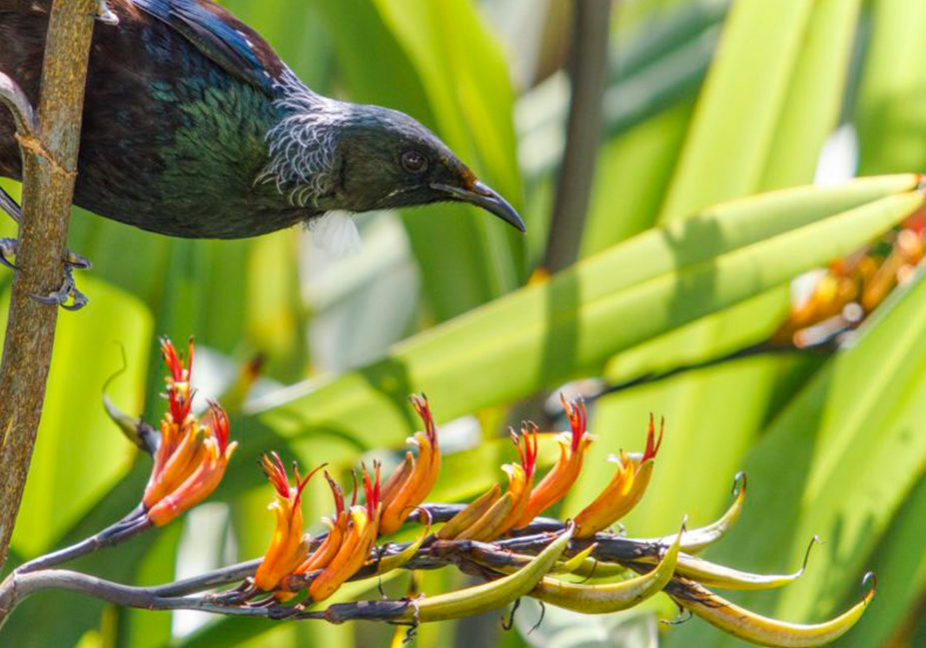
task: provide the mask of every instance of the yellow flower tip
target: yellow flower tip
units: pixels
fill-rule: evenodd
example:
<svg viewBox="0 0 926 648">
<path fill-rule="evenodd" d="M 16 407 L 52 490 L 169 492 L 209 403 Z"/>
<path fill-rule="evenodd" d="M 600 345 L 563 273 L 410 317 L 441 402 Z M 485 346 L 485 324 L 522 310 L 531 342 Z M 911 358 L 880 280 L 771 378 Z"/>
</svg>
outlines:
<svg viewBox="0 0 926 648">
<path fill-rule="evenodd" d="M 551 276 L 551 274 L 549 270 L 541 266 L 536 268 L 531 274 L 528 280 L 528 285 L 537 285 L 548 281 Z"/>
<path fill-rule="evenodd" d="M 652 473 L 655 459 L 661 446 L 664 432 L 664 420 L 661 425 L 658 438 L 656 437 L 654 417 L 651 413 L 645 449 L 642 455 L 631 456 L 621 450 L 620 457 L 611 456 L 608 460 L 617 464 L 617 470 L 609 483 L 596 499 L 576 516 L 577 537 L 588 537 L 618 521 L 633 509 L 642 497 L 649 483 Z"/>
<path fill-rule="evenodd" d="M 291 488 L 285 467 L 278 453 L 272 452 L 270 456 L 266 455 L 262 456 L 262 465 L 264 472 L 275 491 L 275 500 L 276 526 L 267 550 L 254 578 L 255 585 L 266 592 L 276 588 L 282 580 L 293 573 L 305 560 L 308 549 L 308 542 L 303 535 L 300 503 L 303 490 L 309 481 L 325 464 L 320 465 L 303 477 L 294 461 L 293 467 L 294 484 Z"/>
</svg>

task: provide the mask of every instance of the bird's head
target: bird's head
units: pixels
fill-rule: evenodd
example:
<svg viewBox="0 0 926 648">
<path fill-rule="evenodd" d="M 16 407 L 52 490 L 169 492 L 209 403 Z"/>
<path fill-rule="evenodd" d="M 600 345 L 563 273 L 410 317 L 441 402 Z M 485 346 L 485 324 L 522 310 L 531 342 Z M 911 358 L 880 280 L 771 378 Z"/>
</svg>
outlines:
<svg viewBox="0 0 926 648">
<path fill-rule="evenodd" d="M 439 138 L 413 118 L 401 112 L 381 107 L 331 102 L 317 108 L 293 113 L 271 132 L 271 163 L 264 175 L 265 179 L 274 178 L 281 189 L 298 205 L 316 208 L 320 211 L 343 210 L 354 212 L 423 205 L 446 201 L 466 202 L 481 207 L 523 232 L 526 227 L 517 212 L 502 196 L 477 179 L 475 175 Z"/>
</svg>

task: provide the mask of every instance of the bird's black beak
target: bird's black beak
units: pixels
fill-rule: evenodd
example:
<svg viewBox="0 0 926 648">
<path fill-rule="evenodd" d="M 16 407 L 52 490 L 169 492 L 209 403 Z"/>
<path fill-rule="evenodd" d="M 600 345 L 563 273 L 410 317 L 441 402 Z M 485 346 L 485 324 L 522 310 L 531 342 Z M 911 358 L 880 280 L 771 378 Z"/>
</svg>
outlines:
<svg viewBox="0 0 926 648">
<path fill-rule="evenodd" d="M 526 226 L 517 212 L 502 196 L 480 181 L 476 181 L 470 189 L 444 184 L 431 184 L 432 188 L 446 195 L 448 199 L 473 204 L 495 215 L 522 232 L 526 232 Z"/>
</svg>

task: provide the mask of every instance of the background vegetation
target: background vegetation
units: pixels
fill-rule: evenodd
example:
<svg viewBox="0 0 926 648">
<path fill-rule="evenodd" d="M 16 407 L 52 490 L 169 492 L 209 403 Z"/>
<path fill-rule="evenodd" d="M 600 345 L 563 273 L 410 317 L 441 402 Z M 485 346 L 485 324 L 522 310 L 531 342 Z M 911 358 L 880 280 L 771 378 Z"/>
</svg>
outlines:
<svg viewBox="0 0 926 648">
<path fill-rule="evenodd" d="M 388 459 L 414 425 L 403 397 L 424 387 L 453 449 L 434 497 L 453 500 L 473 495 L 498 477 L 493 468 L 508 451 L 501 432 L 509 419 L 542 412 L 534 393 L 548 395 L 569 379 L 592 376 L 613 383 L 718 355 L 767 338 L 788 311 L 788 286 L 780 279 L 801 271 L 803 263 L 777 251 L 756 254 L 777 278 L 732 298 L 717 289 L 724 277 L 688 283 L 676 272 L 677 290 L 654 296 L 642 313 L 594 293 L 594 277 L 516 304 L 476 331 L 460 323 L 428 334 L 425 330 L 521 287 L 543 260 L 567 117 L 570 2 L 566 0 L 229 0 L 225 4 L 263 33 L 310 86 L 325 93 L 404 109 L 430 126 L 524 213 L 530 233 L 523 238 L 465 207 L 445 206 L 360 218 L 364 250 L 346 258 L 331 258 L 298 229 L 242 242 L 174 241 L 79 213 L 72 221 L 71 245 L 96 263 L 78 278 L 92 306 L 60 318 L 48 397 L 13 547 L 12 564 L 99 529 L 130 510 L 147 474 L 147 460 L 122 441 L 98 405 L 103 381 L 128 362 L 108 391 L 124 410 L 159 414 L 161 381 L 154 335 L 195 336 L 204 360 L 197 369 L 205 392 L 217 394 L 256 353 L 265 354 L 264 379 L 233 423 L 244 448 L 215 497 L 174 526 L 82 565 L 119 581 L 152 584 L 262 553 L 269 536 L 268 490 L 253 459 L 270 446 L 309 465 L 326 459 L 344 471 L 372 450 Z M 780 593 L 765 592 L 740 598 L 756 609 L 796 621 L 822 619 L 853 599 L 863 570 L 875 568 L 882 584 L 876 602 L 840 646 L 921 645 L 926 641 L 926 479 L 926 286 L 920 280 L 883 307 L 852 347 L 829 356 L 788 353 L 745 358 L 604 397 L 595 402 L 591 427 L 599 437 L 574 498 L 583 501 L 611 475 L 604 454 L 640 445 L 649 411 L 666 416 L 669 430 L 649 494 L 625 525 L 634 536 L 665 535 L 686 512 L 697 526 L 721 512 L 735 471 L 749 473 L 750 500 L 742 521 L 713 556 L 748 570 L 793 570 L 814 532 L 826 540 L 802 581 Z M 589 257 L 655 225 L 673 223 L 709 205 L 781 187 L 926 168 L 926 4 L 892 0 L 624 0 L 613 11 L 602 132 L 581 249 Z M 78 596 L 51 592 L 31 599 L 10 619 L 0 639 L 15 646 L 179 646 L 232 645 L 321 646 L 388 645 L 393 631 L 377 626 L 268 623 L 116 609 Z M 417 645 L 717 646 L 737 643 L 698 621 L 663 629 L 655 620 L 675 615 L 667 598 L 646 609 L 612 617 L 583 617 L 549 609 L 545 624 L 527 636 L 540 611 L 522 609 L 515 632 L 500 633 L 496 615 L 466 623 L 422 627 Z M 425 574 L 422 589 L 442 589 L 444 574 Z M 308 505 L 322 513 L 324 500 L 312 495 Z M 14 233 L 9 222 L 0 222 L 0 236 Z"/>
</svg>

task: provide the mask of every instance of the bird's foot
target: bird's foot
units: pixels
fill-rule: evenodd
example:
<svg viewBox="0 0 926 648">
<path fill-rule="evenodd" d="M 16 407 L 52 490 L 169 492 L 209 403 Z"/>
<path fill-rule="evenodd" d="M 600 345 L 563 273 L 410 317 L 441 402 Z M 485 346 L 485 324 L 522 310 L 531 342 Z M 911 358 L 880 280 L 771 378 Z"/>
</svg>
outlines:
<svg viewBox="0 0 926 648">
<path fill-rule="evenodd" d="M 75 269 L 90 269 L 93 265 L 87 258 L 72 251 L 68 251 L 64 261 L 65 267 L 65 278 L 60 288 L 50 293 L 46 296 L 32 295 L 32 298 L 41 303 L 57 305 L 67 310 L 76 311 L 86 306 L 89 300 L 77 287 L 73 275 Z M 0 238 L 0 263 L 14 270 L 19 270 L 15 263 L 16 253 L 18 249 L 18 239 Z"/>
<path fill-rule="evenodd" d="M 73 275 L 73 268 L 80 267 L 67 262 L 65 264 L 65 277 L 59 289 L 50 293 L 46 296 L 36 295 L 30 295 L 35 300 L 44 304 L 56 305 L 68 311 L 76 311 L 81 309 L 89 303 L 89 299 L 77 287 Z M 79 257 L 85 261 L 83 257 Z"/>
</svg>

